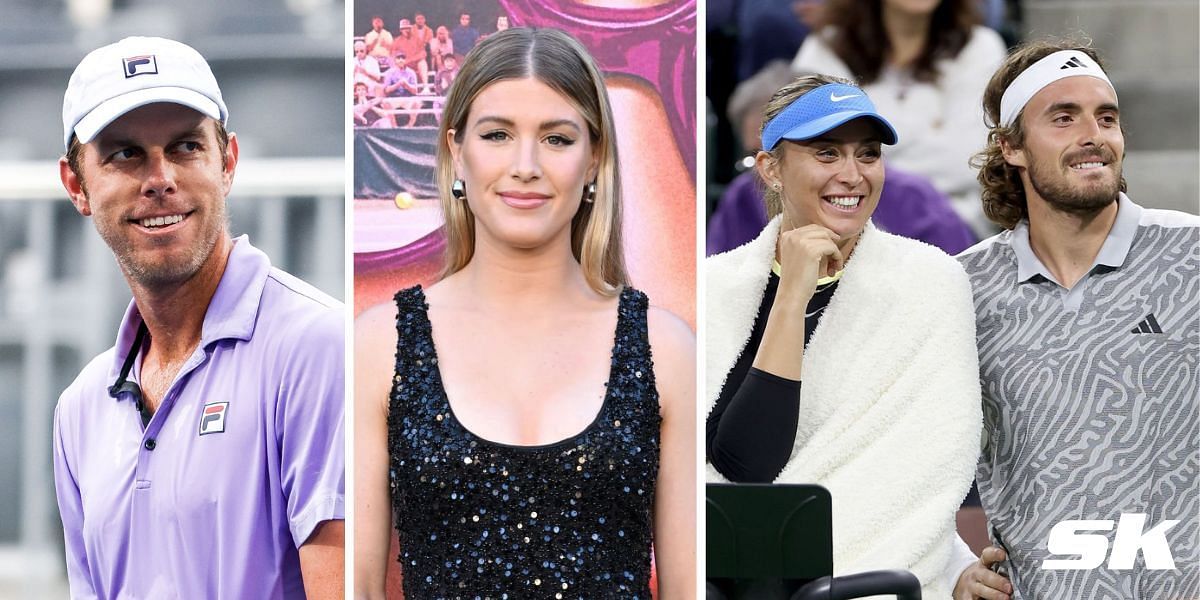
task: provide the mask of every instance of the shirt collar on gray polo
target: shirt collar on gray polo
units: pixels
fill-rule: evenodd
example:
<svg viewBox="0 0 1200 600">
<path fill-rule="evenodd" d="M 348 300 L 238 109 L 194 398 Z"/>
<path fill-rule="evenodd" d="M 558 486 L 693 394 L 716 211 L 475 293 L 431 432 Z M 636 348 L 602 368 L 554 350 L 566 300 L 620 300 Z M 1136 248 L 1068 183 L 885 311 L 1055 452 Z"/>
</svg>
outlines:
<svg viewBox="0 0 1200 600">
<path fill-rule="evenodd" d="M 1143 209 L 1135 204 L 1123 193 L 1119 193 L 1118 210 L 1114 223 L 1101 248 L 1088 271 L 1089 275 L 1098 264 L 1118 269 L 1124 263 L 1134 238 Z M 1017 275 L 1018 282 L 1027 282 L 1036 275 L 1040 275 L 1052 282 L 1059 283 L 1031 249 L 1029 238 L 1028 220 L 1021 220 L 1012 231 L 1011 246 L 1016 258 L 1018 270 Z"/>
</svg>

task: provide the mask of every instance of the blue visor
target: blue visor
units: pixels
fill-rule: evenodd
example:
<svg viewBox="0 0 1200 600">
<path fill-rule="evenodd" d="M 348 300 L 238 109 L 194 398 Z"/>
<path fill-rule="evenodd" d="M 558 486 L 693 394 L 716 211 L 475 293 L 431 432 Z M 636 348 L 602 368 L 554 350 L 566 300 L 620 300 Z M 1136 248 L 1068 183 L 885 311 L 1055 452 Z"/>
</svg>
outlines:
<svg viewBox="0 0 1200 600">
<path fill-rule="evenodd" d="M 787 106 L 764 127 L 761 140 L 763 150 L 773 150 L 781 140 L 803 141 L 818 137 L 843 124 L 860 117 L 872 118 L 879 126 L 880 141 L 891 146 L 899 140 L 896 131 L 889 122 L 876 112 L 875 106 L 860 88 L 848 85 L 835 83 L 823 85 L 804 94 Z"/>
</svg>

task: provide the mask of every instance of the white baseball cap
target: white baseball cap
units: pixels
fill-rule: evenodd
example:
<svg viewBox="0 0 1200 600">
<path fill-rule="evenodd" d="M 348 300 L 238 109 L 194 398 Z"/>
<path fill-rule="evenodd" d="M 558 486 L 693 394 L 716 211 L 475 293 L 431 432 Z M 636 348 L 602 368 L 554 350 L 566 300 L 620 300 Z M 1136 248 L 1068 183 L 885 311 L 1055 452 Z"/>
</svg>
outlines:
<svg viewBox="0 0 1200 600">
<path fill-rule="evenodd" d="M 187 106 L 227 125 L 228 112 L 216 80 L 207 62 L 196 50 L 185 44 L 172 40 L 153 37 L 130 37 L 97 49 L 85 56 L 70 77 L 63 104 L 64 149 L 68 148 L 73 134 L 82 143 L 88 143 L 110 123 L 131 110 L 151 103 L 168 102 Z"/>
</svg>

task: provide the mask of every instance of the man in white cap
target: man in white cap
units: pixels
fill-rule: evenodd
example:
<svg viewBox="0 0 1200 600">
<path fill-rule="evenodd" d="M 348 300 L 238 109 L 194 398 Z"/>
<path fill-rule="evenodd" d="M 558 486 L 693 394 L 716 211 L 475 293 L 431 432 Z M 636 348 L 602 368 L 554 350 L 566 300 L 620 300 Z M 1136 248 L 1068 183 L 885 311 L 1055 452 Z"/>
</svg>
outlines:
<svg viewBox="0 0 1200 600">
<path fill-rule="evenodd" d="M 1125 143 L 1117 93 L 1092 49 L 1067 42 L 1032 42 L 1015 50 L 991 79 L 982 101 L 990 133 L 985 150 L 977 156 L 985 214 L 1007 230 L 958 256 L 973 283 L 984 414 L 984 437 L 976 477 L 993 544 L 979 563 L 962 573 L 972 597 L 1005 598 L 983 568 L 1008 555 L 998 567 L 1009 577 L 1016 598 L 1104 598 L 1147 599 L 1200 597 L 1200 433 L 1198 356 L 1200 352 L 1200 219 L 1190 214 L 1141 208 L 1128 197 L 1122 171 Z"/>
<path fill-rule="evenodd" d="M 383 77 L 379 61 L 376 57 L 369 54 L 366 42 L 357 39 L 353 44 L 354 57 L 353 82 L 367 85 L 370 96 L 376 96 Z"/>
<path fill-rule="evenodd" d="M 418 77 L 419 83 L 423 85 L 428 82 L 428 71 L 426 42 L 422 37 L 415 35 L 412 24 L 406 19 L 401 18 L 392 48 L 393 64 L 398 66 L 403 64 L 414 70 Z"/>
<path fill-rule="evenodd" d="M 342 304 L 277 268 L 244 237 L 230 237 L 225 206 L 238 162 L 238 138 L 225 130 L 229 114 L 209 65 L 194 49 L 173 40 L 140 37 L 125 39 L 87 54 L 70 77 L 63 106 L 65 156 L 60 160 L 60 178 L 78 212 L 90 218 L 114 254 L 133 295 L 112 348 L 90 362 L 59 399 L 54 422 L 56 492 L 65 534 L 66 563 L 72 598 L 341 598 L 344 578 L 344 321 Z"/>
</svg>

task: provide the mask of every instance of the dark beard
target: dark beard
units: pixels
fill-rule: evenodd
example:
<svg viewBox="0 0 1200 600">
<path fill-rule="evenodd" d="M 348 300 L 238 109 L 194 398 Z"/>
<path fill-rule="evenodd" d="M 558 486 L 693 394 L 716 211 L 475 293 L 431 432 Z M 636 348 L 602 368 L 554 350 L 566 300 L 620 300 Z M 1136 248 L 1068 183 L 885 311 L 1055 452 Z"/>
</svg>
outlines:
<svg viewBox="0 0 1200 600">
<path fill-rule="evenodd" d="M 1111 186 L 1073 188 L 1067 184 L 1065 179 L 1044 176 L 1036 166 L 1032 165 L 1028 172 L 1031 185 L 1036 192 L 1053 210 L 1083 216 L 1094 215 L 1118 200 L 1121 176 L 1118 170 Z M 1105 163 L 1112 164 L 1111 158 L 1104 158 Z"/>
</svg>

